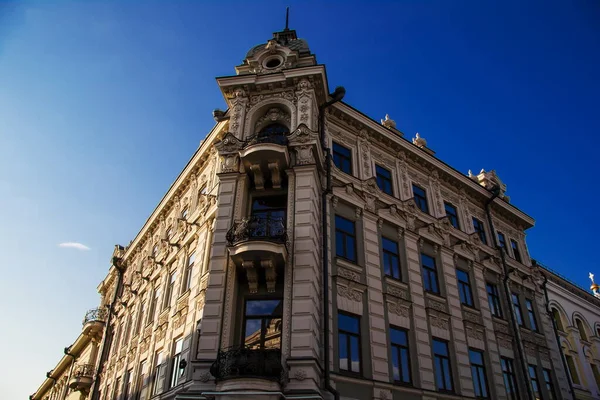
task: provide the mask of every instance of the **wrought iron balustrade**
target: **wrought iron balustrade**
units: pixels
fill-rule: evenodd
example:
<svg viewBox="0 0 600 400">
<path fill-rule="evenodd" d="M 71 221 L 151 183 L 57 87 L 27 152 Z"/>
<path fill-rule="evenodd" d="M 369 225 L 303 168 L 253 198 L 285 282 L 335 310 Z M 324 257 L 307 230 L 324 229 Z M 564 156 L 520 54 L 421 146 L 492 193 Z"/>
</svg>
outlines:
<svg viewBox="0 0 600 400">
<path fill-rule="evenodd" d="M 244 148 L 251 145 L 263 143 L 267 143 L 280 145 L 284 146 L 288 144 L 288 139 L 285 133 L 271 133 L 267 134 L 263 133 L 258 133 L 248 138 L 244 144 Z"/>
<path fill-rule="evenodd" d="M 235 221 L 233 225 L 227 233 L 226 238 L 229 245 L 233 245 L 242 242 L 254 240 L 263 240 L 281 243 L 285 243 L 287 238 L 285 226 L 282 218 L 274 218 L 253 216 L 239 221 Z"/>
<path fill-rule="evenodd" d="M 83 320 L 83 325 L 87 324 L 89 322 L 93 322 L 97 321 L 99 322 L 103 322 L 106 320 L 107 314 L 107 310 L 104 308 L 98 308 L 87 311 Z"/>
<path fill-rule="evenodd" d="M 278 381 L 280 380 L 283 369 L 281 362 L 281 351 L 278 349 L 251 349 L 244 346 L 236 346 L 218 351 L 217 358 L 210 368 L 210 373 L 218 380 L 223 380 L 242 377 L 252 377 Z"/>
</svg>

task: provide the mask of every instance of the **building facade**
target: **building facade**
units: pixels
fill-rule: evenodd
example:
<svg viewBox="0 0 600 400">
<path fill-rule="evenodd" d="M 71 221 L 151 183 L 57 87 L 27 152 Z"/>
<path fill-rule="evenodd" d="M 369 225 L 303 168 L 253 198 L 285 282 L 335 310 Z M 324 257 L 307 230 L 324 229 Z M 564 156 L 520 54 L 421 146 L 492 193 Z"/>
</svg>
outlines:
<svg viewBox="0 0 600 400">
<path fill-rule="evenodd" d="M 555 334 L 560 345 L 563 356 L 564 368 L 566 370 L 571 383 L 571 388 L 577 399 L 600 399 L 600 295 L 598 291 L 599 287 L 594 281 L 593 273 L 589 275 L 592 281 L 591 289 L 593 294 L 585 290 L 543 266 L 547 278 L 548 308 L 555 322 Z"/>
<path fill-rule="evenodd" d="M 438 159 L 420 135 L 409 141 L 388 116 L 379 123 L 343 102 L 343 88 L 330 93 L 326 71 L 295 31 L 287 28 L 249 51 L 234 76 L 216 78 L 229 110 L 214 112 L 216 124 L 128 247 L 116 247 L 109 272 L 98 288 L 106 315 L 96 321 L 104 327 L 94 362 L 93 382 L 86 388 L 73 387 L 65 392 L 92 400 L 167 399 L 472 399 L 573 399 L 544 290 L 544 269 L 532 264 L 525 240 L 525 231 L 534 225 L 533 219 L 509 203 L 505 186 L 493 171 L 464 175 Z M 53 400 L 46 380 L 32 399 Z"/>
</svg>

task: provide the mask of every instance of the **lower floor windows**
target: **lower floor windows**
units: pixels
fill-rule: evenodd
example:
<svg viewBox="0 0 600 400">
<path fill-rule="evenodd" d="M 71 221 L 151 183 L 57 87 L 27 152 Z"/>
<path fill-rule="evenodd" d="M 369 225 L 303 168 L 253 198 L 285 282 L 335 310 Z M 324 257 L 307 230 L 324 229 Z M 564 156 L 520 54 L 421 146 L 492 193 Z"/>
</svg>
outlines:
<svg viewBox="0 0 600 400">
<path fill-rule="evenodd" d="M 483 352 L 481 351 L 471 349 L 469 352 L 469 356 L 472 376 L 475 393 L 475 397 L 484 399 L 489 398 L 489 393 L 485 368 Z"/>
<path fill-rule="evenodd" d="M 579 385 L 580 381 L 578 375 L 576 366 L 573 357 L 569 355 L 565 355 L 565 357 L 569 371 L 571 379 L 573 384 L 575 384 Z"/>
<path fill-rule="evenodd" d="M 549 399 L 552 400 L 556 399 L 556 396 L 553 383 L 551 372 L 551 370 L 543 368 L 545 369 L 542 370 L 543 374 L 544 381 L 549 397 Z"/>
<path fill-rule="evenodd" d="M 361 373 L 361 369 L 360 342 L 361 338 L 360 331 L 360 317 L 339 312 L 338 315 L 338 332 L 339 370 L 359 374 Z"/>
<path fill-rule="evenodd" d="M 503 376 L 504 383 L 508 398 L 514 400 L 518 400 L 519 397 L 514 368 L 513 360 L 505 357 L 501 357 L 501 365 Z"/>
<path fill-rule="evenodd" d="M 393 374 L 393 381 L 404 384 L 410 384 L 411 380 L 410 357 L 407 331 L 405 330 L 391 327 L 390 330 L 391 354 Z"/>
<path fill-rule="evenodd" d="M 440 339 L 433 339 L 433 345 L 434 365 L 436 386 L 437 390 L 449 392 L 453 391 L 452 377 L 449 352 L 448 342 Z"/>
<path fill-rule="evenodd" d="M 538 377 L 537 376 L 536 366 L 532 365 L 528 365 L 528 371 L 532 389 L 533 391 L 534 397 L 537 399 L 542 399 L 541 394 Z"/>
<path fill-rule="evenodd" d="M 281 341 L 282 323 L 283 303 L 282 299 L 270 299 L 256 300 L 246 300 L 245 306 L 244 323 L 244 332 L 243 343 L 247 348 L 255 350 L 264 349 L 280 349 Z"/>
</svg>

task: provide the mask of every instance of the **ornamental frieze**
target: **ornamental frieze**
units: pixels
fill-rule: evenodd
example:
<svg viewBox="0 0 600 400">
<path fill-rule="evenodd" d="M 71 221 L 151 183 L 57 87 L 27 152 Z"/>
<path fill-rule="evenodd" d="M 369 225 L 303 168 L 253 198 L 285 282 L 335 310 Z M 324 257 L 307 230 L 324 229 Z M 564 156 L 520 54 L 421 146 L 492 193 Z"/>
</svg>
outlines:
<svg viewBox="0 0 600 400">
<path fill-rule="evenodd" d="M 357 273 L 345 268 L 339 267 L 338 266 L 337 275 L 350 281 L 354 281 L 355 282 L 360 283 L 360 275 Z"/>
<path fill-rule="evenodd" d="M 448 314 L 448 308 L 446 304 L 440 301 L 435 300 L 427 297 L 426 302 L 426 308 L 428 308 Z"/>
<path fill-rule="evenodd" d="M 483 325 L 483 318 L 479 314 L 469 311 L 463 309 L 463 320 L 468 321 L 479 325 Z"/>
</svg>

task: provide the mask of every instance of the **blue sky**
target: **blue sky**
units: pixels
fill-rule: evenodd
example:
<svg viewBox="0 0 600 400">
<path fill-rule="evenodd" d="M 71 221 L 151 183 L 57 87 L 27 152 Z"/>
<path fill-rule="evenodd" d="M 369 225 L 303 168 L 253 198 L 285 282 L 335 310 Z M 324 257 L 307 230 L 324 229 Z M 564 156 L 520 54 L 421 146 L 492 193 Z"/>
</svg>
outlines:
<svg viewBox="0 0 600 400">
<path fill-rule="evenodd" d="M 377 120 L 388 112 L 409 139 L 418 130 L 441 159 L 463 172 L 496 169 L 515 205 L 534 217 L 537 225 L 527 233 L 531 255 L 586 287 L 588 271 L 600 274 L 600 266 L 593 255 L 597 238 L 599 185 L 594 180 L 598 169 L 600 68 L 600 3 L 595 1 L 483 2 L 470 1 L 382 2 L 240 2 L 230 5 L 202 2 L 114 2 L 0 2 L 0 227 L 2 322 L 0 341 L 3 345 L 0 398 L 23 398 L 33 392 L 62 355 L 62 349 L 77 337 L 84 312 L 99 303 L 96 287 L 107 271 L 114 243 L 128 244 L 213 125 L 211 109 L 226 106 L 213 77 L 233 74 L 249 48 L 270 38 L 272 32 L 283 28 L 285 5 L 291 5 L 290 26 L 308 41 L 319 62 L 326 64 L 330 85 L 347 87 L 346 102 Z M 80 242 L 91 250 L 58 247 L 62 242 Z"/>
</svg>

